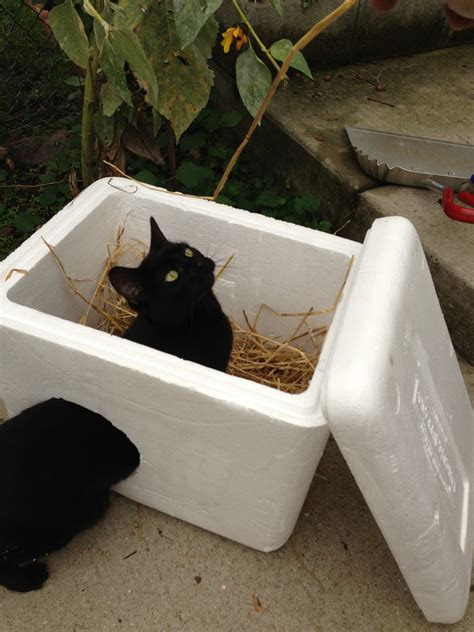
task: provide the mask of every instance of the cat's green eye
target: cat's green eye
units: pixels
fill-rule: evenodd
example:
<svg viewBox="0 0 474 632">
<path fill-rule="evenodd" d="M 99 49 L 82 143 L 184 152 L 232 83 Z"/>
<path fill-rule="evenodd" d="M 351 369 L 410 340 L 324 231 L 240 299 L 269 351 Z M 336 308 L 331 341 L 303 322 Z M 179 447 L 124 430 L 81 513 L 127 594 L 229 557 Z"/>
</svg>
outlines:
<svg viewBox="0 0 474 632">
<path fill-rule="evenodd" d="M 191 258 L 193 255 L 193 253 L 191 249 L 190 248 L 186 248 L 184 252 L 185 256 Z"/>
<path fill-rule="evenodd" d="M 166 282 L 171 282 L 175 281 L 178 277 L 179 276 L 177 271 L 175 270 L 171 270 L 166 274 L 165 279 Z"/>
</svg>

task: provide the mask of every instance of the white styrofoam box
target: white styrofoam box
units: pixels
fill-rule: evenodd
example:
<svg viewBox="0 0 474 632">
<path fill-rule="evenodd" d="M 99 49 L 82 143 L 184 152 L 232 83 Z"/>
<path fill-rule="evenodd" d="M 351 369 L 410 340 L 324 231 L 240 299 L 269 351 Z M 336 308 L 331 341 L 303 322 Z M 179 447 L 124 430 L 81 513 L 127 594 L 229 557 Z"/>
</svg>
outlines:
<svg viewBox="0 0 474 632">
<path fill-rule="evenodd" d="M 215 288 L 226 312 L 241 320 L 242 308 L 252 319 L 263 302 L 281 311 L 302 311 L 332 307 L 352 256 L 360 252 L 360 244 L 201 200 L 139 188 L 124 179 L 101 180 L 79 196 L 2 264 L 2 279 L 13 268 L 27 269 L 29 274 L 14 273 L 2 289 L 2 364 L 0 392 L 11 415 L 36 402 L 55 395 L 78 403 L 106 416 L 135 442 L 143 458 L 138 473 L 120 486 L 120 491 L 131 498 L 258 549 L 269 551 L 280 547 L 290 536 L 330 431 L 321 414 L 318 399 L 321 372 L 317 371 L 310 389 L 299 395 L 291 395 L 216 371 L 77 324 L 85 310 L 82 301 L 71 294 L 58 267 L 41 238 L 54 246 L 69 275 L 77 279 L 97 278 L 106 259 L 106 244 L 113 242 L 119 224 L 127 217 L 124 240 L 135 238 L 149 243 L 149 216 L 153 215 L 169 240 L 185 240 L 222 263 L 233 253 L 234 260 Z M 294 328 L 294 323 L 281 318 L 279 327 Z M 90 295 L 91 285 L 84 281 L 77 284 Z M 276 318 L 260 325 L 272 327 L 276 334 Z"/>
<path fill-rule="evenodd" d="M 0 267 L 0 336 L 1 352 L 0 391 L 10 415 L 50 396 L 63 397 L 103 414 L 134 441 L 142 454 L 141 468 L 117 490 L 134 499 L 259 550 L 270 551 L 282 545 L 291 534 L 331 428 L 378 522 L 419 606 L 430 621 L 451 622 L 461 618 L 467 603 L 472 553 L 472 517 L 473 415 L 418 237 L 412 225 L 401 217 L 376 220 L 363 246 L 343 239 L 202 200 L 150 190 L 117 178 L 100 181 L 85 191 L 9 257 Z M 287 313 L 332 307 L 352 256 L 356 258 L 310 386 L 305 392 L 294 396 L 204 367 L 77 324 L 85 309 L 79 298 L 72 296 L 41 237 L 53 245 L 71 277 L 90 295 L 87 279 L 96 278 L 105 262 L 105 244 L 114 240 L 117 227 L 127 216 L 125 237 L 149 241 L 149 217 L 153 214 L 168 239 L 186 241 L 222 262 L 233 252 L 235 259 L 215 288 L 224 310 L 239 321 L 243 308 L 252 319 L 262 302 Z M 260 322 L 265 333 L 285 335 L 296 323 L 264 317 Z M 314 322 L 331 322 L 331 314 L 318 317 Z"/>
</svg>

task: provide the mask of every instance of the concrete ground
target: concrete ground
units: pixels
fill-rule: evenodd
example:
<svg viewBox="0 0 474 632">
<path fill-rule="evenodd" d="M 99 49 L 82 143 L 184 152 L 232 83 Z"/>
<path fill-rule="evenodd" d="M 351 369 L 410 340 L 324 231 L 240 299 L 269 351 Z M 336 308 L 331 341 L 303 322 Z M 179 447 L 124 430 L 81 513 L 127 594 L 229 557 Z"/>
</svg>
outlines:
<svg viewBox="0 0 474 632">
<path fill-rule="evenodd" d="M 159 631 L 217 631 L 338 632 L 344 630 L 397 632 L 445 629 L 461 632 L 474 630 L 474 596 L 461 623 L 449 627 L 428 624 L 418 609 L 334 441 L 330 439 L 290 542 L 278 551 L 265 555 L 115 495 L 109 515 L 97 526 L 76 538 L 69 546 L 53 555 L 49 562 L 51 576 L 43 590 L 22 595 L 0 589 L 0 632 L 92 632 L 120 630 Z M 443 271 L 453 280 L 465 268 L 462 282 L 470 293 L 474 285 L 471 225 L 457 225 L 443 217 L 431 193 L 378 185 L 359 171 L 341 128 L 345 122 L 474 143 L 474 88 L 471 47 L 398 60 L 333 72 L 329 82 L 318 77 L 315 84 L 297 84 L 291 99 L 291 92 L 282 93 L 272 105 L 270 127 L 273 137 L 258 136 L 262 151 L 281 139 L 286 143 L 273 152 L 272 161 L 286 168 L 316 190 L 329 190 L 324 202 L 349 211 L 352 228 L 364 221 L 363 204 L 376 214 L 410 209 L 421 215 L 416 219 L 424 244 L 430 244 L 432 272 Z M 375 78 L 383 67 L 388 90 L 378 94 L 364 77 Z M 474 367 L 462 362 L 464 376 L 474 404 Z M 395 103 L 399 110 L 375 101 L 368 101 L 368 96 Z M 458 255 L 464 266 L 444 265 Z M 465 327 L 472 328 L 472 309 Z M 459 296 L 446 298 L 459 305 Z M 446 242 L 451 244 L 449 253 L 445 252 Z"/>
<path fill-rule="evenodd" d="M 273 553 L 260 553 L 114 494 L 110 512 L 100 524 L 79 536 L 68 546 L 49 558 L 50 578 L 41 591 L 24 594 L 12 593 L 0 587 L 0 632 L 77 632 L 121 631 L 157 632 L 166 631 L 221 632 L 261 631 L 292 632 L 338 632 L 344 630 L 396 632 L 435 630 L 439 629 L 471 632 L 474 628 L 474 596 L 462 622 L 454 626 L 428 624 L 418 609 L 378 528 L 334 441 L 330 439 L 291 539 L 284 547 Z M 474 404 L 474 369 L 463 364 L 466 379 Z"/>
</svg>

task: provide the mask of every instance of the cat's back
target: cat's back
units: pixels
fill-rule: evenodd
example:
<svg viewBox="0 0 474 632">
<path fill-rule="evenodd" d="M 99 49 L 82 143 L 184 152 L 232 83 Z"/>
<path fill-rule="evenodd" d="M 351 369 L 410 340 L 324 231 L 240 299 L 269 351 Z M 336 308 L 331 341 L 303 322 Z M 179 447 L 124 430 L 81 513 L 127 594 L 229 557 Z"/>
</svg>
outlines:
<svg viewBox="0 0 474 632">
<path fill-rule="evenodd" d="M 105 419 L 98 415 L 73 403 L 60 399 L 52 398 L 32 406 L 0 425 L 0 452 L 3 456 L 14 455 L 18 458 L 38 454 L 43 450 L 48 450 L 52 455 L 57 444 L 60 443 L 63 449 L 79 445 L 85 441 L 87 436 L 102 435 L 104 423 L 109 424 Z"/>
<path fill-rule="evenodd" d="M 133 471 L 139 463 L 139 454 L 137 449 L 124 433 L 117 429 L 106 419 L 100 415 L 71 402 L 54 398 L 35 405 L 0 425 L 0 499 L 19 492 L 35 494 L 41 489 L 59 488 L 70 489 L 78 488 L 90 482 L 107 480 L 108 484 L 116 482 Z M 108 482 L 109 474 L 115 480 Z"/>
</svg>

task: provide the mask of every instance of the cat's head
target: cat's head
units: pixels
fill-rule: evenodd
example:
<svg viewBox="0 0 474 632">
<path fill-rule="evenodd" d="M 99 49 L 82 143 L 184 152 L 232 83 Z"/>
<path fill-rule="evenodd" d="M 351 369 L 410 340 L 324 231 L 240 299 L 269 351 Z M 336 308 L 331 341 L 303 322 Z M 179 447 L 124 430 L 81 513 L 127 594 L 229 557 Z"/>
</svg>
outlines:
<svg viewBox="0 0 474 632">
<path fill-rule="evenodd" d="M 131 268 L 119 266 L 112 268 L 109 272 L 109 278 L 115 290 L 125 298 L 132 309 L 156 323 L 167 324 L 177 324 L 191 317 L 196 305 L 205 299 L 212 292 L 215 264 L 210 258 L 204 256 L 196 249 L 185 243 L 169 242 L 158 226 L 155 220 L 150 217 L 151 237 L 149 252 L 138 268 Z"/>
</svg>

